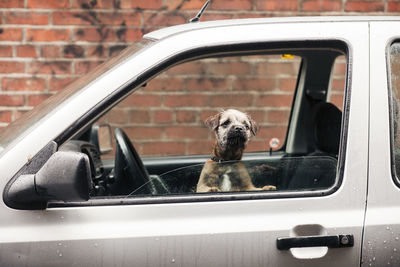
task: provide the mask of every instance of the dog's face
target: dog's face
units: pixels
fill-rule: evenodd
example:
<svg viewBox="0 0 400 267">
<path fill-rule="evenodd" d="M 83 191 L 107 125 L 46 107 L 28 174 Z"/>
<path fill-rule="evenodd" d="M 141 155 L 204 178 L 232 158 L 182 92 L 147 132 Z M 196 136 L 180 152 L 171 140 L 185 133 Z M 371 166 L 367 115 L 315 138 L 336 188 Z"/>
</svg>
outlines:
<svg viewBox="0 0 400 267">
<path fill-rule="evenodd" d="M 256 135 L 258 128 L 256 122 L 251 119 L 248 115 L 244 113 L 234 109 L 228 109 L 228 110 L 221 112 L 218 114 L 208 118 L 205 122 L 206 125 L 215 131 L 217 141 L 220 147 L 224 149 L 231 147 L 240 148 L 244 148 L 249 140 L 251 135 Z"/>
</svg>

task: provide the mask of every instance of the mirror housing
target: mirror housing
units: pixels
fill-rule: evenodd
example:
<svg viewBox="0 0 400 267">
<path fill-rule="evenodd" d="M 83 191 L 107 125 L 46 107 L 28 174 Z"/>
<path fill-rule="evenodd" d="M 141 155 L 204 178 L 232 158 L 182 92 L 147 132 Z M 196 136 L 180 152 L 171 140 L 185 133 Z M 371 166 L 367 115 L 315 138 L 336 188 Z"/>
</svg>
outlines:
<svg viewBox="0 0 400 267">
<path fill-rule="evenodd" d="M 88 156 L 85 154 L 77 152 L 69 152 L 59 151 L 54 153 L 40 169 L 36 174 L 23 174 L 13 180 L 11 185 L 7 186 L 3 196 L 5 203 L 11 208 L 28 210 L 41 209 L 46 209 L 48 202 L 53 201 L 62 201 L 67 202 L 88 201 L 91 185 L 91 174 Z"/>
<path fill-rule="evenodd" d="M 93 125 L 91 131 L 90 138 L 90 142 L 96 146 L 102 155 L 110 152 L 113 150 L 113 146 L 112 139 L 113 141 L 111 126 L 108 124 L 100 124 L 96 125 Z"/>
</svg>

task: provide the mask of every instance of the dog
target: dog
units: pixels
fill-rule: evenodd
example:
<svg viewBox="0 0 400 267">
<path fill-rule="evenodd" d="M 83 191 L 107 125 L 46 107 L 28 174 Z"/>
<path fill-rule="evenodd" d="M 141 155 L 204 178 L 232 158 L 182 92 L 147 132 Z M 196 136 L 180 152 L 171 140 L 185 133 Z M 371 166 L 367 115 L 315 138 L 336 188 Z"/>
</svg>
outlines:
<svg viewBox="0 0 400 267">
<path fill-rule="evenodd" d="M 233 109 L 228 109 L 206 119 L 205 123 L 215 134 L 216 138 L 212 153 L 211 159 L 207 160 L 201 172 L 199 180 L 195 191 L 200 193 L 205 192 L 241 191 L 270 190 L 276 190 L 275 186 L 269 185 L 259 188 L 254 186 L 244 163 L 240 162 L 245 148 L 251 136 L 256 134 L 258 130 L 258 126 L 256 122 L 249 117 L 246 113 Z"/>
</svg>

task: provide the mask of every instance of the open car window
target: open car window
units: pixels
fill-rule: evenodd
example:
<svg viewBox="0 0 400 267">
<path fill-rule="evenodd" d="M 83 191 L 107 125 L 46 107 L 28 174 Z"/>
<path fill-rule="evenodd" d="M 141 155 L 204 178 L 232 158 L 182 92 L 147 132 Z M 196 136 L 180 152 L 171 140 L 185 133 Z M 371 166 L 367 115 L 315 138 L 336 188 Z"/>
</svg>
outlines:
<svg viewBox="0 0 400 267">
<path fill-rule="evenodd" d="M 295 192 L 309 193 L 335 190 L 340 183 L 340 153 L 346 73 L 346 59 L 345 50 L 332 46 L 278 49 L 261 51 L 250 51 L 220 55 L 206 56 L 182 62 L 166 69 L 144 84 L 98 119 L 94 125 L 108 125 L 112 131 L 113 147 L 107 154 L 97 153 L 96 174 L 94 178 L 92 198 L 106 198 L 110 196 L 123 196 L 129 198 L 148 196 L 169 196 L 226 194 L 231 192 L 271 195 L 284 192 L 288 194 Z M 213 126 L 209 119 L 233 108 L 247 115 L 248 122 L 240 121 L 248 128 L 250 140 L 244 144 L 243 157 L 235 159 L 215 157 L 215 147 L 219 143 L 217 133 L 226 121 L 219 121 Z M 254 121 L 256 129 L 251 125 Z"/>
</svg>

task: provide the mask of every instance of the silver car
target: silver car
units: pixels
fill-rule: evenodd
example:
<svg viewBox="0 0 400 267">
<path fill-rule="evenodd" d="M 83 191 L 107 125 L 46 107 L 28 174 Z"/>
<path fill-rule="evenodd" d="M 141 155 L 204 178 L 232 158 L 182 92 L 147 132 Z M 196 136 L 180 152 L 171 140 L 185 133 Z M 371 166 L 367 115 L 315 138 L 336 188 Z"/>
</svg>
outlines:
<svg viewBox="0 0 400 267">
<path fill-rule="evenodd" d="M 400 169 L 400 143 L 398 122 L 400 89 L 400 19 L 396 17 L 302 17 L 234 20 L 190 23 L 147 33 L 141 41 L 72 84 L 0 132 L 0 187 L 4 195 L 0 207 L 0 266 L 373 266 L 400 266 L 400 181 L 396 174 Z M 215 135 L 202 124 L 205 118 L 230 107 L 249 113 L 259 126 L 241 161 L 256 187 L 273 184 L 277 190 L 237 191 L 197 193 L 195 188 L 205 161 L 210 160 Z"/>
</svg>

